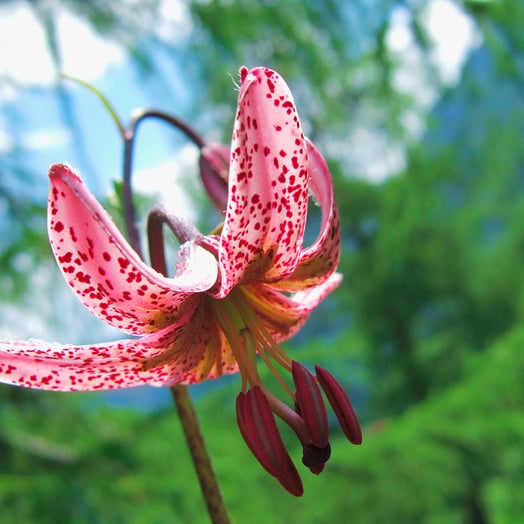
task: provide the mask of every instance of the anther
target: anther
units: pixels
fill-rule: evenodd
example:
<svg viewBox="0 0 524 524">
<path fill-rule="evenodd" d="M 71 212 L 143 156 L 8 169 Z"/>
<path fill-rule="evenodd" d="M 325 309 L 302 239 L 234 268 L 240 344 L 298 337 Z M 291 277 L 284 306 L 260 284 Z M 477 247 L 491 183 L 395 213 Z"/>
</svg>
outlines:
<svg viewBox="0 0 524 524">
<path fill-rule="evenodd" d="M 342 430 L 350 442 L 357 445 L 362 443 L 362 431 L 356 414 L 352 406 L 349 398 L 343 388 L 333 375 L 320 366 L 316 365 L 315 368 L 317 378 L 328 399 L 328 400 L 334 411 Z"/>
<path fill-rule="evenodd" d="M 313 444 L 303 446 L 303 454 L 302 461 L 305 466 L 309 468 L 311 472 L 318 475 L 323 471 L 325 464 L 329 459 L 331 454 L 331 448 L 329 442 L 325 447 L 321 448 L 318 447 Z"/>
<path fill-rule="evenodd" d="M 271 475 L 278 477 L 283 474 L 288 467 L 288 460 L 289 456 L 285 448 L 268 402 L 259 386 L 254 386 L 245 393 L 240 393 L 237 398 L 237 422 L 241 433 L 246 443 L 259 462 Z"/>
<path fill-rule="evenodd" d="M 277 479 L 284 488 L 293 495 L 298 497 L 303 495 L 304 491 L 302 482 L 298 472 L 292 460 L 288 454 L 288 462 L 287 466 L 281 475 L 278 476 Z"/>
<path fill-rule="evenodd" d="M 325 448 L 329 443 L 329 429 L 328 420 L 323 398 L 314 376 L 307 369 L 307 368 L 298 362 L 293 360 L 291 370 L 294 383 L 296 390 L 296 401 L 299 412 L 311 436 L 311 443 L 318 448 Z"/>
<path fill-rule="evenodd" d="M 284 446 L 268 401 L 259 386 L 254 386 L 246 393 L 240 393 L 237 398 L 237 422 L 241 433 L 250 450 L 264 468 L 279 481 L 282 486 L 294 496 L 301 496 L 303 492 L 303 484 L 292 460 Z"/>
</svg>

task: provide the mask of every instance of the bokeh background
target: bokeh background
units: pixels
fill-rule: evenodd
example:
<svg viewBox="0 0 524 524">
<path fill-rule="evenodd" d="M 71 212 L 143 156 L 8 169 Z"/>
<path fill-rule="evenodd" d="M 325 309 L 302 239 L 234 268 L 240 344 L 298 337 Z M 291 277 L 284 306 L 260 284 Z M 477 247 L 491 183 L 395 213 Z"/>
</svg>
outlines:
<svg viewBox="0 0 524 524">
<path fill-rule="evenodd" d="M 119 336 L 86 313 L 62 281 L 48 247 L 45 228 L 48 165 L 66 161 L 79 168 L 90 187 L 118 218 L 122 147 L 115 125 L 92 92 L 59 78 L 60 70 L 93 83 L 111 100 L 124 122 L 135 107 L 155 107 L 186 119 L 208 139 L 229 141 L 236 99 L 235 82 L 239 66 L 267 65 L 279 71 L 291 85 L 306 132 L 330 161 L 342 218 L 344 282 L 286 349 L 305 364 L 319 363 L 337 372 L 352 399 L 364 426 L 364 444 L 359 449 L 349 445 L 333 423 L 333 457 L 319 478 L 304 471 L 305 496 L 293 499 L 256 463 L 239 435 L 233 410 L 240 379 L 232 377 L 192 387 L 204 433 L 233 521 L 240 523 L 377 523 L 514 524 L 524 522 L 524 89 L 524 2 L 509 0 L 441 0 L 215 1 L 148 0 L 144 1 L 3 0 L 0 9 L 0 335 L 87 343 Z M 168 391 L 145 387 L 111 394 L 57 394 L 0 386 L 0 523 L 203 523 L 209 521 Z M 220 219 L 204 200 L 197 172 L 197 151 L 178 131 L 149 121 L 138 134 L 134 180 L 142 209 L 159 198 L 209 231 Z M 287 441 L 294 459 L 300 463 L 300 448 L 292 437 Z M 311 235 L 318 221 L 318 210 L 312 207 Z"/>
</svg>

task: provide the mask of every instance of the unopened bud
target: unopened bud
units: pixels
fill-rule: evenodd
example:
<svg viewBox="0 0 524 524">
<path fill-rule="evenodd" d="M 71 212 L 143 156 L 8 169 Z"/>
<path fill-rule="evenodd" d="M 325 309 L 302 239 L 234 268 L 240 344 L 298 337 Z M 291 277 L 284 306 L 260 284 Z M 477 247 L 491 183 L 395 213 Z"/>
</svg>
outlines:
<svg viewBox="0 0 524 524">
<path fill-rule="evenodd" d="M 228 192 L 228 180 L 230 153 L 229 147 L 225 145 L 221 144 L 210 143 L 205 145 L 201 150 L 200 161 L 200 173 L 202 181 L 207 192 L 214 205 L 221 211 L 225 211 L 227 206 Z"/>
</svg>

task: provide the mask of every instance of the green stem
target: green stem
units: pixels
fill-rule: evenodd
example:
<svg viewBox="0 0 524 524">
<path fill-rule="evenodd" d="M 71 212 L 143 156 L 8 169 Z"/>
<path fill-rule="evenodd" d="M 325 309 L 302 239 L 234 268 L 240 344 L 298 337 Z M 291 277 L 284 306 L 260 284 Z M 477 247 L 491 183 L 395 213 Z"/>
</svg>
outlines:
<svg viewBox="0 0 524 524">
<path fill-rule="evenodd" d="M 231 523 L 212 465 L 201 433 L 193 404 L 187 386 L 177 385 L 170 388 L 181 421 L 187 444 L 189 448 L 197 474 L 210 518 L 213 524 L 229 524 Z"/>
</svg>

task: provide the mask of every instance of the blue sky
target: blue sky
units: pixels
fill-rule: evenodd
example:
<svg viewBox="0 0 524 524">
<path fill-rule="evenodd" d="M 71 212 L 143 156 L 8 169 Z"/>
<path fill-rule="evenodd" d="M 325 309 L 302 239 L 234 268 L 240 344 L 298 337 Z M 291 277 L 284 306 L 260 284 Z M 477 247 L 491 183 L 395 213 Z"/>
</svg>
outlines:
<svg viewBox="0 0 524 524">
<path fill-rule="evenodd" d="M 100 195 L 110 192 L 112 181 L 121 177 L 122 143 L 113 122 L 100 102 L 92 93 L 70 81 L 62 81 L 72 103 L 70 108 L 78 125 L 77 132 L 68 129 L 59 100 L 52 89 L 57 81 L 53 63 L 47 50 L 43 31 L 29 9 L 22 3 L 17 7 L 0 7 L 0 76 L 14 79 L 22 88 L 16 91 L 9 88 L 9 84 L 0 82 L 0 153 L 9 151 L 14 140 L 26 150 L 30 166 L 42 174 L 42 185 L 38 184 L 34 189 L 44 199 L 47 192 L 47 169 L 51 163 L 66 162 L 79 169 L 92 191 Z M 153 106 L 184 117 L 192 91 L 183 83 L 183 74 L 172 74 L 166 79 L 170 84 L 172 99 L 155 84 L 155 78 L 145 85 L 133 69 L 123 50 L 98 36 L 85 23 L 63 11 L 58 18 L 59 38 L 63 52 L 63 72 L 92 83 L 107 96 L 125 123 L 134 108 Z M 180 148 L 176 158 L 173 154 L 175 132 L 147 121 L 139 134 L 134 182 L 136 189 L 145 192 L 162 191 L 165 201 L 185 214 L 191 215 L 191 206 L 176 180 L 196 167 L 197 151 L 180 137 Z M 24 122 L 22 134 L 12 137 L 7 114 L 14 109 Z M 184 13 L 171 8 L 171 20 L 179 19 Z M 165 2 L 171 7 L 179 2 Z M 165 193 L 166 187 L 171 187 L 172 191 Z M 154 103 L 150 98 L 155 93 Z"/>
</svg>

